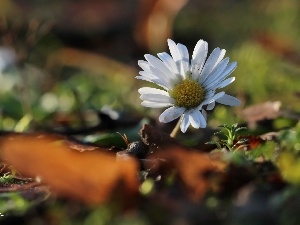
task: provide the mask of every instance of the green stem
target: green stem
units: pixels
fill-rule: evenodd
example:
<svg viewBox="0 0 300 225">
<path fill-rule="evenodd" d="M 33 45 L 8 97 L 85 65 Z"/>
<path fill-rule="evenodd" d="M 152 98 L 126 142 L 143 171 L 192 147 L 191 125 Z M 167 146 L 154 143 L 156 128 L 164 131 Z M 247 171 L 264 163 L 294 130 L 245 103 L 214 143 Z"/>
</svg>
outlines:
<svg viewBox="0 0 300 225">
<path fill-rule="evenodd" d="M 183 118 L 180 117 L 176 125 L 170 134 L 171 137 L 175 138 L 179 131 L 180 127 L 181 119 Z"/>
</svg>

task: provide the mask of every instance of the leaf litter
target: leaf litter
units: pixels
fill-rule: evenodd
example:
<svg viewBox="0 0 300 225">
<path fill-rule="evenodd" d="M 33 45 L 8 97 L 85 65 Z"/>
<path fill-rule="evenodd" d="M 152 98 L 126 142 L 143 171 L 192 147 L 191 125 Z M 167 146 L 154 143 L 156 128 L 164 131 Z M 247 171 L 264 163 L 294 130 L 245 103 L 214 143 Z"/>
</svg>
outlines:
<svg viewBox="0 0 300 225">
<path fill-rule="evenodd" d="M 234 209 L 242 209 L 249 210 L 267 199 L 272 200 L 276 194 L 284 203 L 283 191 L 289 188 L 287 180 L 292 179 L 294 183 L 298 183 L 298 178 L 289 175 L 294 168 L 285 166 L 291 163 L 290 156 L 281 153 L 278 163 L 269 159 L 265 156 L 268 143 L 276 143 L 280 146 L 280 134 L 273 135 L 271 140 L 263 140 L 260 136 L 250 135 L 244 135 L 236 136 L 235 143 L 242 139 L 248 140 L 247 146 L 233 153 L 221 151 L 205 152 L 183 145 L 177 140 L 149 125 L 144 125 L 140 132 L 140 141 L 131 142 L 127 139 L 127 149 L 105 148 L 71 140 L 61 135 L 39 134 L 18 134 L 2 137 L 0 141 L 2 165 L 1 174 L 12 172 L 25 181 L 17 186 L 2 187 L 1 193 L 21 193 L 25 190 L 35 193 L 40 199 L 33 208 L 38 207 L 46 202 L 67 200 L 88 206 L 93 208 L 113 203 L 118 205 L 117 216 L 128 214 L 128 210 L 142 215 L 154 223 L 161 223 L 152 217 L 153 210 L 161 209 L 170 220 L 167 224 L 172 224 L 180 220 L 187 221 L 191 224 L 196 224 L 200 221 L 215 224 L 222 224 L 222 222 L 236 220 L 238 215 Z M 208 216 L 200 218 L 193 213 L 196 208 L 209 211 Z M 278 203 L 274 210 L 268 205 L 266 209 L 271 214 L 282 205 Z M 271 145 L 272 155 L 276 154 L 276 145 Z M 297 142 L 297 137 L 291 137 L 293 141 Z M 227 216 L 215 216 L 220 213 Z M 286 172 L 282 175 L 281 169 Z M 148 207 L 154 207 L 151 211 Z"/>
</svg>

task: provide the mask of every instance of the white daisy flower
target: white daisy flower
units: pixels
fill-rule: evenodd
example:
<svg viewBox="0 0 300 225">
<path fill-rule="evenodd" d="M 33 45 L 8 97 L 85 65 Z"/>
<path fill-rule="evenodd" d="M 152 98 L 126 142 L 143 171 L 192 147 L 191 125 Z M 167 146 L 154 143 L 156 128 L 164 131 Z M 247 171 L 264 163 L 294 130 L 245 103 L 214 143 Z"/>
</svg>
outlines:
<svg viewBox="0 0 300 225">
<path fill-rule="evenodd" d="M 189 54 L 186 46 L 179 43 L 177 44 L 172 40 L 168 38 L 168 44 L 172 57 L 168 53 L 164 52 L 158 54 L 159 59 L 149 54 L 144 55 L 147 61 L 139 60 L 138 65 L 143 69 L 136 78 L 148 81 L 158 85 L 163 89 L 144 87 L 139 89 L 140 98 L 144 101 L 140 104 L 146 107 L 159 108 L 169 107 L 160 116 L 158 121 L 167 123 L 181 117 L 181 121 L 180 128 L 182 132 L 186 132 L 187 128 L 191 125 L 195 128 L 205 128 L 207 123 L 206 120 L 206 112 L 203 107 L 206 106 L 206 110 L 210 110 L 214 108 L 215 102 L 231 106 L 237 106 L 241 104 L 240 100 L 223 92 L 216 93 L 216 90 L 224 87 L 235 81 L 234 77 L 226 78 L 236 69 L 237 63 L 235 62 L 229 63 L 229 57 L 223 59 L 226 49 L 215 48 L 206 61 L 208 46 L 207 41 L 199 40 L 195 46 L 191 61 L 189 58 Z"/>
</svg>

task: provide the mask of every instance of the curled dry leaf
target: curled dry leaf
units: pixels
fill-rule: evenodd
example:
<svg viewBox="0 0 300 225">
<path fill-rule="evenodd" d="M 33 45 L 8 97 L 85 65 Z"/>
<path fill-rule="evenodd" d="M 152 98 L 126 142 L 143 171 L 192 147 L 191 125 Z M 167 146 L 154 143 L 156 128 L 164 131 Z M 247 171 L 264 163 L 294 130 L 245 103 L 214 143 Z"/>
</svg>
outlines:
<svg viewBox="0 0 300 225">
<path fill-rule="evenodd" d="M 225 168 L 225 163 L 221 161 L 216 159 L 212 159 L 209 154 L 199 152 L 185 149 L 178 147 L 173 148 L 169 148 L 163 151 L 159 151 L 150 156 L 149 159 L 156 164 L 150 163 L 146 166 L 153 169 L 159 173 L 175 170 L 180 182 L 182 183 L 183 190 L 190 199 L 196 201 L 200 199 L 208 190 L 211 187 L 209 177 L 208 175 L 215 173 L 222 172 Z"/>
<path fill-rule="evenodd" d="M 255 127 L 257 122 L 262 120 L 269 119 L 274 119 L 280 116 L 281 114 L 280 108 L 281 104 L 280 100 L 278 101 L 270 102 L 272 101 L 268 101 L 266 102 L 250 106 L 246 108 L 242 111 L 241 116 L 247 121 L 248 125 L 251 129 Z"/>
<path fill-rule="evenodd" d="M 87 204 L 96 204 L 105 202 L 111 199 L 113 196 L 122 198 L 122 200 L 128 200 L 136 194 L 138 189 L 138 183 L 136 175 L 138 168 L 137 162 L 131 158 L 117 162 L 114 154 L 100 151 L 87 151 L 83 152 L 75 151 L 62 142 L 53 141 L 53 139 L 42 138 L 42 139 L 30 136 L 18 136 L 3 139 L 0 144 L 1 153 L 1 157 L 18 170 L 21 174 L 32 177 L 40 176 L 46 184 L 48 184 L 51 188 L 58 196 L 67 197 L 79 200 Z"/>
</svg>

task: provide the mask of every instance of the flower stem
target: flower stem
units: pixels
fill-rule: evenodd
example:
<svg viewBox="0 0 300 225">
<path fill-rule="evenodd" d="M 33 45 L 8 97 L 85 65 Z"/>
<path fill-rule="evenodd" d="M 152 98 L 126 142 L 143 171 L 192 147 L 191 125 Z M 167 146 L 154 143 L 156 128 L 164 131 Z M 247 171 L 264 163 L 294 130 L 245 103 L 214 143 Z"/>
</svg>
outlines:
<svg viewBox="0 0 300 225">
<path fill-rule="evenodd" d="M 180 117 L 176 125 L 170 134 L 171 137 L 175 138 L 178 133 L 179 129 L 180 129 L 181 117 Z"/>
</svg>

